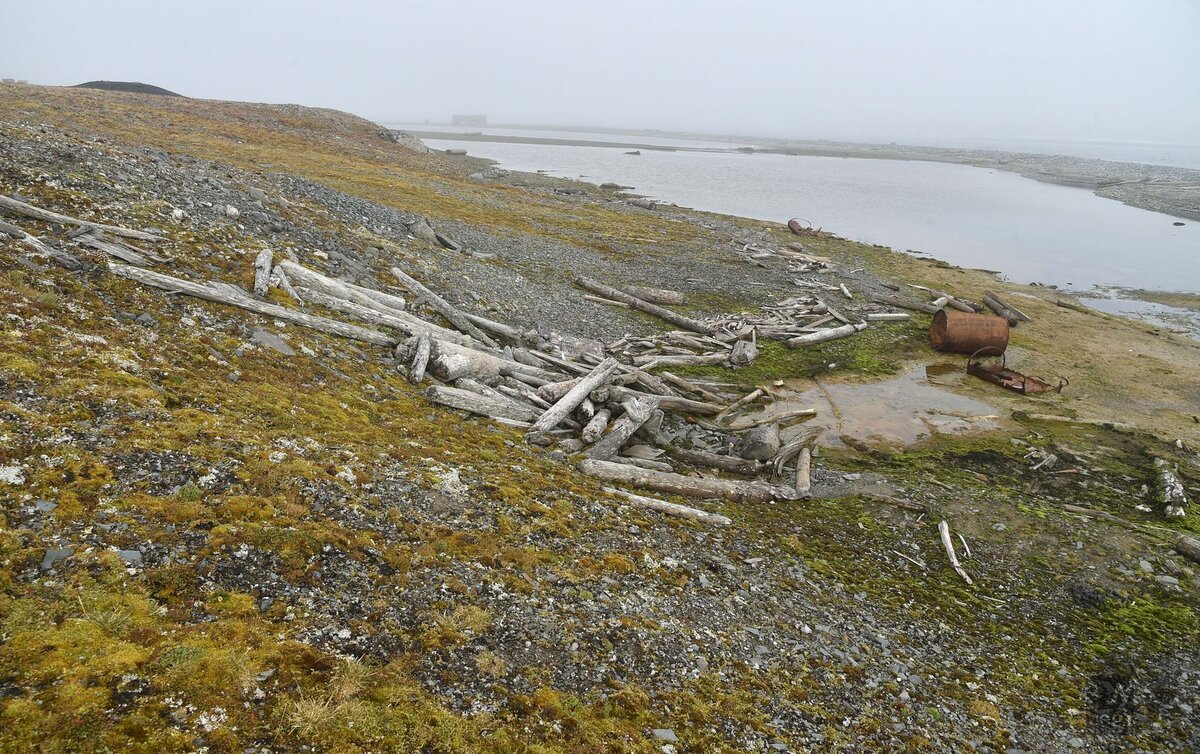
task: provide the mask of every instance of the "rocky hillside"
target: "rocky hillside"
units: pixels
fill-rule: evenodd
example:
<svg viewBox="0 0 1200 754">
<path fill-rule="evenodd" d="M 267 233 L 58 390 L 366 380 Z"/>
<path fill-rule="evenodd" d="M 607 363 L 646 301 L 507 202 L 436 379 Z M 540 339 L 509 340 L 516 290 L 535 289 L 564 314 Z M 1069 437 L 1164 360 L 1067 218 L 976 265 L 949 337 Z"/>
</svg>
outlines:
<svg viewBox="0 0 1200 754">
<path fill-rule="evenodd" d="M 614 191 L 495 169 L 478 160 L 410 151 L 373 123 L 336 111 L 83 90 L 0 86 L 0 195 L 80 222 L 3 212 L 0 250 L 0 751 L 285 752 L 1184 751 L 1200 747 L 1197 565 L 1172 549 L 1179 535 L 1200 533 L 1200 510 L 1167 520 L 1154 497 L 1161 458 L 1193 500 L 1200 486 L 1199 349 L 1186 341 L 1039 297 L 1047 293 L 821 234 L 803 238 L 807 255 L 829 259 L 851 294 L 838 307 L 854 319 L 876 310 L 868 295 L 909 281 L 966 295 L 989 288 L 1019 299 L 1034 321 L 1013 331 L 1014 354 L 1027 366 L 1073 379 L 1064 395 L 1030 399 L 964 380 L 953 389 L 994 406 L 996 428 L 899 444 L 849 432 L 816 450 L 810 497 L 754 502 L 668 499 L 729 518 L 728 527 L 660 514 L 611 493 L 575 468 L 577 446 L 531 444 L 521 429 L 432 404 L 393 349 L 296 325 L 295 312 L 355 322 L 319 303 L 301 307 L 279 286 L 253 300 L 283 312 L 271 316 L 142 285 L 112 272 L 113 254 L 136 255 L 144 269 L 253 299 L 256 261 L 264 250 L 335 280 L 409 299 L 407 311 L 431 324 L 449 325 L 389 273 L 399 266 L 465 313 L 506 324 L 541 344 L 654 340 L 670 327 L 637 311 L 584 300 L 576 276 L 684 291 L 688 317 L 752 316 L 804 291 L 786 255 L 754 253 L 797 240 L 784 227 L 667 207 L 639 208 Z M 750 367 L 696 366 L 676 372 L 728 397 L 790 377 L 825 388 L 886 379 L 913 364 L 962 365 L 927 348 L 921 317 L 794 351 L 764 340 Z M 707 419 L 681 411 L 666 423 L 676 437 L 701 438 Z M 951 569 L 937 528 L 946 519 L 971 585 Z M 149 234 L 149 241 L 88 232 L 88 222 Z"/>
</svg>

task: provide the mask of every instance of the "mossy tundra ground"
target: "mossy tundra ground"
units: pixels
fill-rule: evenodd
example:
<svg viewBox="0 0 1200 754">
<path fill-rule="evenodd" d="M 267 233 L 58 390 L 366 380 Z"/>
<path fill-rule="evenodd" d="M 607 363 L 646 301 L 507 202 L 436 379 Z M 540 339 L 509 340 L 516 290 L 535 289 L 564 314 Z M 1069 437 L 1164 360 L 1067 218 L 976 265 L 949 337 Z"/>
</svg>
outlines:
<svg viewBox="0 0 1200 754">
<path fill-rule="evenodd" d="M 1200 346 L 1145 325 L 1055 305 L 1053 293 L 826 235 L 804 239 L 810 251 L 862 272 L 852 287 L 870 291 L 883 279 L 975 295 L 998 288 L 1034 318 L 1014 332 L 1011 359 L 1029 372 L 1071 377 L 1064 395 L 1027 399 L 968 381 L 956 388 L 997 408 L 1006 429 L 891 447 L 866 440 L 820 453 L 814 480 L 827 494 L 787 504 L 712 504 L 736 523 L 722 532 L 621 506 L 554 453 L 525 445 L 517 432 L 432 407 L 388 362 L 388 354 L 222 307 L 148 290 L 106 274 L 99 258 L 67 241 L 64 227 L 13 220 L 89 263 L 76 273 L 44 264 L 13 239 L 0 246 L 0 751 L 660 752 L 757 751 L 1188 751 L 1200 746 L 1197 584 L 1194 568 L 1169 549 L 1177 531 L 1200 532 L 1200 511 L 1170 522 L 1148 512 L 1155 456 L 1175 464 L 1192 498 L 1200 485 Z M 573 271 L 690 290 L 704 311 L 739 310 L 797 293 L 784 273 L 748 265 L 728 252 L 738 240 L 780 245 L 794 239 L 780 226 L 671 208 L 640 211 L 604 190 L 527 175 L 478 180 L 479 161 L 408 152 L 365 121 L 329 110 L 0 85 L 0 191 L 67 214 L 139 228 L 163 228 L 174 273 L 247 285 L 259 248 L 292 249 L 304 263 L 385 287 L 387 266 L 403 261 L 444 291 L 458 282 L 461 306 L 528 328 L 547 318 L 595 338 L 659 327 L 644 317 L 584 304 L 570 283 Z M 922 318 L 801 351 L 768 346 L 750 369 L 707 371 L 747 386 L 783 378 L 876 381 L 912 363 L 954 363 L 927 349 Z M 409 237 L 402 223 L 420 214 L 485 255 L 470 258 Z M 944 517 L 971 546 L 969 587 L 946 564 L 935 526 Z M 929 505 L 929 515 L 895 508 L 844 483 L 861 475 L 883 480 L 894 493 Z M 1142 525 L 1137 531 L 1066 513 L 1064 503 L 1108 512 Z M 257 328 L 279 333 L 296 353 L 288 357 L 249 342 Z M 1134 432 L 1036 418 L 1038 414 L 1134 424 Z M 1053 469 L 1031 469 L 1046 451 L 1059 457 Z M 271 198 L 255 208 L 250 187 Z"/>
</svg>

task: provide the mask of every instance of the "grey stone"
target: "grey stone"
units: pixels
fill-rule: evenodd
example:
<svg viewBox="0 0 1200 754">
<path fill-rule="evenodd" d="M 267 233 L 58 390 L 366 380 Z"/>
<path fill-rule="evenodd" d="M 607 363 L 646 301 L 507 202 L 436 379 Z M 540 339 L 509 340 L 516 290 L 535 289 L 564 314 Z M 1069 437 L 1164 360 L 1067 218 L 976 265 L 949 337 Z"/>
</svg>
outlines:
<svg viewBox="0 0 1200 754">
<path fill-rule="evenodd" d="M 408 228 L 409 232 L 416 237 L 435 245 L 440 245 L 437 235 L 433 229 L 425 219 L 421 218 L 409 225 Z"/>
<path fill-rule="evenodd" d="M 267 196 L 265 192 L 256 187 L 250 187 L 247 193 L 253 201 L 263 202 L 267 200 Z"/>
<path fill-rule="evenodd" d="M 116 552 L 125 562 L 131 565 L 141 565 L 143 561 L 143 556 L 141 552 L 137 550 L 124 550 L 120 549 Z"/>
<path fill-rule="evenodd" d="M 34 510 L 39 513 L 45 513 L 50 512 L 56 509 L 57 504 L 53 502 L 44 500 L 36 500 L 33 506 Z"/>
<path fill-rule="evenodd" d="M 70 557 L 73 553 L 73 548 L 60 548 L 56 549 L 46 549 L 43 560 L 41 564 L 41 570 L 45 571 L 49 571 L 58 563 Z"/>
<path fill-rule="evenodd" d="M 1074 748 L 1083 748 L 1087 743 L 1080 737 L 1076 736 L 1071 738 L 1067 741 L 1068 745 Z"/>
<path fill-rule="evenodd" d="M 758 354 L 757 346 L 752 342 L 745 340 L 739 340 L 734 345 L 729 357 L 730 363 L 736 366 L 743 366 L 748 365 L 754 361 Z"/>
<path fill-rule="evenodd" d="M 1173 586 L 1179 584 L 1179 580 L 1174 577 L 1163 574 L 1161 575 L 1155 576 L 1155 580 L 1164 585 Z"/>
<path fill-rule="evenodd" d="M 157 320 L 147 314 L 143 314 L 138 316 L 135 321 L 140 325 L 147 328 L 156 328 L 158 324 Z"/>
<path fill-rule="evenodd" d="M 1148 574 L 1152 574 L 1154 571 L 1152 564 L 1147 560 L 1143 559 L 1139 561 L 1139 566 L 1142 571 Z"/>
<path fill-rule="evenodd" d="M 751 429 L 743 435 L 738 444 L 738 455 L 744 459 L 764 461 L 772 459 L 778 452 L 781 444 L 778 425 L 770 424 Z"/>
<path fill-rule="evenodd" d="M 679 741 L 673 729 L 653 729 L 652 732 L 655 738 L 673 743 Z"/>
<path fill-rule="evenodd" d="M 252 334 L 250 340 L 256 345 L 268 348 L 286 356 L 293 356 L 297 353 L 279 336 L 266 330 L 257 329 Z"/>
</svg>

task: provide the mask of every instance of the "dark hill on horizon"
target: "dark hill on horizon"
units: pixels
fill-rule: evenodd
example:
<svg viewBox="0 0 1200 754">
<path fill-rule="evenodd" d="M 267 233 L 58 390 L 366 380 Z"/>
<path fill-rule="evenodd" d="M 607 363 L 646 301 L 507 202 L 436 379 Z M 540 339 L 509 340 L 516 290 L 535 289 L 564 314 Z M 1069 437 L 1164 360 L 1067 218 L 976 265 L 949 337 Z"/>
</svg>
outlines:
<svg viewBox="0 0 1200 754">
<path fill-rule="evenodd" d="M 129 82 L 96 80 L 82 83 L 72 88 L 86 88 L 146 94 L 150 94 L 177 97 L 184 96 L 160 87 L 139 82 Z"/>
</svg>

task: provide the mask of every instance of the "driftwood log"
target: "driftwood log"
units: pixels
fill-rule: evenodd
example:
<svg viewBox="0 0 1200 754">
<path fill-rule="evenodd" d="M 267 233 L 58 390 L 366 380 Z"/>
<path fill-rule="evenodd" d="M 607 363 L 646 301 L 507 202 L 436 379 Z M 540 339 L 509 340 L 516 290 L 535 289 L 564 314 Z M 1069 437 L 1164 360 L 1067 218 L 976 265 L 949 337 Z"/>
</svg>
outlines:
<svg viewBox="0 0 1200 754">
<path fill-rule="evenodd" d="M 398 339 L 386 333 L 298 311 L 281 306 L 260 301 L 245 295 L 234 295 L 222 290 L 156 272 L 118 263 L 109 263 L 108 268 L 114 274 L 153 287 L 170 292 L 182 293 L 216 303 L 232 306 L 330 334 L 380 346 L 393 347 Z"/>
<path fill-rule="evenodd" d="M 424 393 L 431 401 L 453 408 L 493 418 L 499 418 L 522 422 L 531 422 L 537 419 L 538 412 L 531 407 L 526 407 L 508 399 L 503 400 L 479 394 L 465 389 L 435 385 L 428 388 Z"/>
<path fill-rule="evenodd" d="M 676 396 L 654 396 L 660 399 L 659 405 L 662 409 L 684 413 L 692 413 L 702 415 L 716 415 L 723 409 L 722 405 L 696 401 Z M 632 397 L 637 398 L 651 397 L 649 394 L 616 385 L 608 385 L 610 399 L 622 401 Z"/>
<path fill-rule="evenodd" d="M 592 444 L 599 440 L 604 433 L 611 417 L 611 413 L 609 409 L 599 409 L 587 423 L 582 430 L 580 439 L 586 444 Z"/>
<path fill-rule="evenodd" d="M 425 286 L 398 268 L 394 267 L 390 271 L 411 292 L 422 297 L 428 305 L 452 323 L 455 327 L 484 344 L 493 347 L 498 347 L 498 343 L 485 333 L 461 312 Z"/>
<path fill-rule="evenodd" d="M 876 294 L 871 297 L 873 302 L 930 314 L 936 314 L 940 308 L 931 304 L 921 302 L 917 302 L 886 295 Z"/>
<path fill-rule="evenodd" d="M 586 277 L 579 277 L 576 281 L 579 285 L 603 297 L 625 303 L 640 311 L 652 315 L 690 331 L 706 335 L 715 335 L 715 329 L 708 325 L 656 305 L 620 290 Z"/>
<path fill-rule="evenodd" d="M 254 273 L 253 291 L 254 295 L 261 297 L 267 296 L 273 260 L 273 255 L 271 249 L 263 249 L 256 257 L 254 265 L 255 275 Z"/>
<path fill-rule="evenodd" d="M 786 341 L 788 347 L 795 348 L 841 338 L 854 334 L 869 327 L 866 322 L 856 324 L 847 324 L 839 327 L 826 329 L 793 338 Z"/>
<path fill-rule="evenodd" d="M 277 268 L 287 275 L 296 285 L 315 290 L 328 295 L 348 300 L 365 307 L 387 314 L 393 314 L 397 311 L 403 312 L 406 308 L 406 301 L 401 297 L 368 288 L 344 281 L 335 279 L 286 259 L 278 263 Z"/>
<path fill-rule="evenodd" d="M 1200 539 L 1186 535 L 1180 535 L 1174 544 L 1174 550 L 1185 557 L 1195 562 L 1200 563 Z"/>
<path fill-rule="evenodd" d="M 628 294 L 653 304 L 662 305 L 682 305 L 686 303 L 686 297 L 683 293 L 671 290 L 643 286 L 628 285 L 618 288 Z"/>
<path fill-rule="evenodd" d="M 428 331 L 437 343 L 448 343 L 470 348 L 479 345 L 467 335 L 424 321 L 407 312 L 395 310 L 386 312 L 335 296 L 328 295 L 306 287 L 299 287 L 299 293 L 306 301 L 326 307 L 372 325 L 394 328 L 409 336 Z"/>
<path fill-rule="evenodd" d="M 591 392 L 609 380 L 617 368 L 618 362 L 611 357 L 604 360 L 586 376 L 582 378 L 537 419 L 534 423 L 532 431 L 545 432 L 557 426 L 589 396 Z"/>
<path fill-rule="evenodd" d="M 602 487 L 605 492 L 618 496 L 631 503 L 663 514 L 715 525 L 726 526 L 732 524 L 732 520 L 727 517 L 717 514 L 682 505 L 640 495 L 613 487 Z"/>
<path fill-rule="evenodd" d="M 110 256 L 133 265 L 145 267 L 149 265 L 151 261 L 165 262 L 162 257 L 140 250 L 134 249 L 127 245 L 100 238 L 90 232 L 76 237 L 75 241 L 89 248 L 98 250 Z"/>
<path fill-rule="evenodd" d="M 17 214 L 47 222 L 65 225 L 72 225 L 104 231 L 117 236 L 147 241 L 162 241 L 163 237 L 146 232 L 83 220 L 40 208 L 11 198 L 7 196 L 0 195 L 0 209 Z"/>
<path fill-rule="evenodd" d="M 650 418 L 659 405 L 659 398 L 655 396 L 646 396 L 642 398 L 632 398 L 623 402 L 624 414 L 613 423 L 611 428 L 588 452 L 589 458 L 605 460 L 613 458 L 617 452 Z"/>
<path fill-rule="evenodd" d="M 778 486 L 760 481 L 747 482 L 684 476 L 680 474 L 649 470 L 623 464 L 594 459 L 585 459 L 579 463 L 579 469 L 584 474 L 612 482 L 630 485 L 646 489 L 692 497 L 724 499 L 736 501 L 755 502 L 796 499 L 796 492 L 790 487 Z"/>
<path fill-rule="evenodd" d="M 811 462 L 812 458 L 811 449 L 807 447 L 800 448 L 797 458 L 795 476 L 795 489 L 798 494 L 808 494 L 811 490 Z"/>
<path fill-rule="evenodd" d="M 423 332 L 417 337 L 409 372 L 409 380 L 414 384 L 418 384 L 424 380 L 426 369 L 431 355 L 432 339 L 429 332 Z"/>
<path fill-rule="evenodd" d="M 750 476 L 757 476 L 767 469 L 768 465 L 759 461 L 741 458 L 736 456 L 724 455 L 698 450 L 685 449 L 670 445 L 665 445 L 664 449 L 671 458 L 695 466 L 701 466 L 718 469 L 727 472 Z"/>
<path fill-rule="evenodd" d="M 1026 322 L 1032 322 L 1031 318 L 1023 312 L 1001 298 L 993 292 L 988 291 L 983 294 L 984 303 L 994 310 L 992 304 L 988 304 L 989 298 L 992 303 L 1009 312 L 1018 320 Z"/>
</svg>

